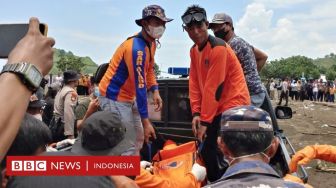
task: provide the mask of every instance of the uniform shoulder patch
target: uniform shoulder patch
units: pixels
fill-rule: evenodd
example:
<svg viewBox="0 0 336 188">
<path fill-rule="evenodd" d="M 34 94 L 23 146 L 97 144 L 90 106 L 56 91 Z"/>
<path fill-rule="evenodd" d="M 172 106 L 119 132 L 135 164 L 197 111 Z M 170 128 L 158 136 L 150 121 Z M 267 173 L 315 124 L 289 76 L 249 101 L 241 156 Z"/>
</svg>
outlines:
<svg viewBox="0 0 336 188">
<path fill-rule="evenodd" d="M 71 91 L 73 92 L 70 92 L 71 96 L 71 101 L 75 102 L 77 100 L 78 96 L 78 95 L 75 91 Z"/>
</svg>

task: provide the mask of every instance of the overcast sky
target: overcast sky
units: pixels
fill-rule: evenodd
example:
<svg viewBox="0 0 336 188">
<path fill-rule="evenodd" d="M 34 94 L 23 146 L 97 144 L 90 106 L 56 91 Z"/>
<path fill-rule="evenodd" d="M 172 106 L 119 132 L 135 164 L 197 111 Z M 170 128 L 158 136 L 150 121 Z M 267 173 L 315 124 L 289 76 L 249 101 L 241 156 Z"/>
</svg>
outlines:
<svg viewBox="0 0 336 188">
<path fill-rule="evenodd" d="M 189 66 L 189 49 L 193 45 L 186 32 L 182 32 L 182 26 L 181 16 L 187 7 L 193 4 L 198 4 L 207 10 L 208 17 L 210 21 L 215 13 L 224 12 L 232 16 L 236 33 L 256 47 L 266 52 L 271 60 L 282 57 L 288 57 L 294 55 L 304 55 L 312 58 L 321 57 L 332 52 L 336 54 L 336 0 L 330 0 L 217 0 L 197 1 L 175 0 L 150 1 L 110 0 L 37 0 L 31 1 L 19 0 L 1 1 L 0 23 L 6 23 L 13 22 L 17 23 L 28 22 L 29 17 L 35 16 L 39 18 L 41 22 L 47 23 L 49 27 L 48 35 L 55 38 L 56 42 L 55 47 L 70 51 L 79 56 L 89 56 L 98 64 L 108 62 L 117 47 L 129 36 L 141 30 L 133 21 L 141 17 L 142 10 L 146 5 L 155 4 L 161 5 L 165 9 L 167 17 L 175 19 L 166 25 L 166 31 L 161 40 L 161 48 L 157 50 L 155 60 L 163 71 L 172 66 Z M 1 60 L 0 67 L 5 62 Z"/>
</svg>

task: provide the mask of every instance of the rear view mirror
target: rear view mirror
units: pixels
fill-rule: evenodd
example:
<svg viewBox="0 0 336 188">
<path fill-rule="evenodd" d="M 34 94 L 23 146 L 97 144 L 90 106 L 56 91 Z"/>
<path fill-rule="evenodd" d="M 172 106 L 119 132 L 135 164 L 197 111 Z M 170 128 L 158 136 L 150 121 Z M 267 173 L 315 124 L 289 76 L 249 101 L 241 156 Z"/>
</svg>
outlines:
<svg viewBox="0 0 336 188">
<path fill-rule="evenodd" d="M 292 109 L 290 107 L 282 106 L 277 106 L 275 109 L 275 113 L 277 118 L 280 119 L 288 119 L 292 118 Z"/>
</svg>

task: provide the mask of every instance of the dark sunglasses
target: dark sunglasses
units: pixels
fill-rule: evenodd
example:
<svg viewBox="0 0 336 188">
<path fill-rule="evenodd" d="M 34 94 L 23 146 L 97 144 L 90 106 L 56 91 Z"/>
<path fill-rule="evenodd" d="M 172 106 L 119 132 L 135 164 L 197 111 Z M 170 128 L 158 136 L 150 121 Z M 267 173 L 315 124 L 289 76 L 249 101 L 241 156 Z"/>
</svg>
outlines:
<svg viewBox="0 0 336 188">
<path fill-rule="evenodd" d="M 206 20 L 206 16 L 202 13 L 198 12 L 196 13 L 192 13 L 182 16 L 182 20 L 185 25 L 187 25 L 194 20 L 197 22 L 199 22 L 205 20 Z"/>
</svg>

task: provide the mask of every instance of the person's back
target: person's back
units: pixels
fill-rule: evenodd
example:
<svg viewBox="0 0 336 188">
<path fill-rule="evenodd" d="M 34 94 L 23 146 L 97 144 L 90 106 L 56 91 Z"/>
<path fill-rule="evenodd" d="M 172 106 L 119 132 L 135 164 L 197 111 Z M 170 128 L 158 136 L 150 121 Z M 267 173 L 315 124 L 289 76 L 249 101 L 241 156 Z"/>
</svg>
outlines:
<svg viewBox="0 0 336 188">
<path fill-rule="evenodd" d="M 55 115 L 59 117 L 63 117 L 64 115 L 64 97 L 69 93 L 75 91 L 74 89 L 70 87 L 65 85 L 66 86 L 63 86 L 61 90 L 58 91 L 55 97 L 54 102 L 54 109 Z"/>
<path fill-rule="evenodd" d="M 252 106 L 240 106 L 228 110 L 223 113 L 221 119 L 221 124 L 220 135 L 218 139 L 218 146 L 229 162 L 229 167 L 220 179 L 208 186 L 209 188 L 224 187 L 284 187 L 291 188 L 295 187 L 302 188 L 303 185 L 296 183 L 285 181 L 269 164 L 272 157 L 274 157 L 278 149 L 279 144 L 279 140 L 274 134 L 271 118 L 267 112 L 259 108 Z"/>
<path fill-rule="evenodd" d="M 42 118 L 44 123 L 47 125 L 49 125 L 52 119 L 54 110 L 54 103 L 55 97 L 57 93 L 57 90 L 55 88 L 51 87 L 49 87 L 45 99 L 46 104 L 43 110 Z"/>
<path fill-rule="evenodd" d="M 272 167 L 268 164 L 263 162 L 257 161 L 244 161 L 246 162 L 241 162 L 233 166 L 228 169 L 223 177 L 210 185 L 211 188 L 236 187 L 242 188 L 251 187 L 276 187 L 299 188 L 303 188 L 303 185 L 288 181 L 284 181 Z M 245 168 L 250 167 L 247 169 Z"/>
<path fill-rule="evenodd" d="M 270 91 L 274 91 L 275 90 L 275 86 L 276 86 L 274 81 L 272 81 L 270 85 Z"/>
<path fill-rule="evenodd" d="M 56 95 L 54 103 L 54 116 L 49 126 L 52 131 L 54 141 L 58 141 L 62 140 L 66 138 L 72 138 L 76 135 L 75 126 L 75 120 L 74 109 L 77 104 L 78 100 L 78 95 L 74 88 L 76 88 L 78 85 L 79 74 L 77 72 L 70 70 L 64 72 L 64 85 L 60 91 Z"/>
<path fill-rule="evenodd" d="M 288 82 L 286 80 L 282 82 L 282 90 L 283 92 L 287 92 L 289 88 L 288 87 Z"/>
</svg>

